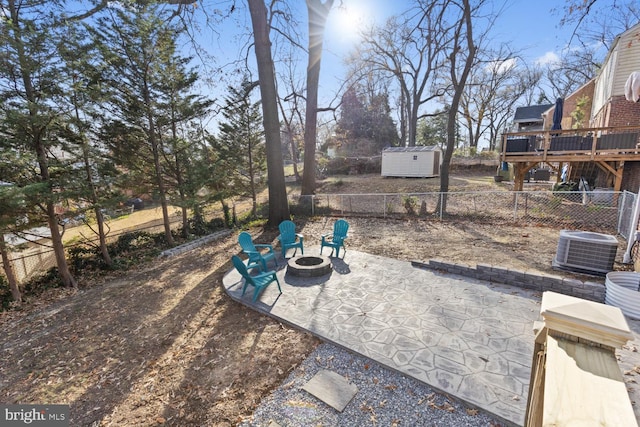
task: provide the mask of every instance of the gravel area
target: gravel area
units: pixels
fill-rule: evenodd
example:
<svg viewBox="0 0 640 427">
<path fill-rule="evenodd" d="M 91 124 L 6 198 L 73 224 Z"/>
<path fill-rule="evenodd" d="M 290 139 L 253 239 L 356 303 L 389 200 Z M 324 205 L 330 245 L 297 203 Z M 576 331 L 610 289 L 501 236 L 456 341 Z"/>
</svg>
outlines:
<svg viewBox="0 0 640 427">
<path fill-rule="evenodd" d="M 480 410 L 464 406 L 461 402 L 438 392 L 421 382 L 384 368 L 376 362 L 333 345 L 325 343 L 317 347 L 288 377 L 281 385 L 262 401 L 251 417 L 238 425 L 244 427 L 267 426 L 290 427 L 299 426 L 482 426 L 498 427 L 504 425 Z M 330 370 L 343 376 L 352 384 L 357 385 L 358 391 L 343 412 L 338 412 L 301 388 L 321 369 Z"/>
</svg>

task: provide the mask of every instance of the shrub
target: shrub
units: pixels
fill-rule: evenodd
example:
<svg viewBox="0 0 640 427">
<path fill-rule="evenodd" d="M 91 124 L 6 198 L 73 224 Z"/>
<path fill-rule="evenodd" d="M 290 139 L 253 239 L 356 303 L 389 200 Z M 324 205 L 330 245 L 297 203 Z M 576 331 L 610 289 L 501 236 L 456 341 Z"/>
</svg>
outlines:
<svg viewBox="0 0 640 427">
<path fill-rule="evenodd" d="M 56 267 L 49 269 L 45 274 L 33 278 L 25 283 L 23 290 L 23 295 L 27 296 L 37 296 L 49 289 L 53 289 L 63 287 L 63 284 L 58 273 L 58 269 Z"/>
<path fill-rule="evenodd" d="M 0 275 L 0 311 L 7 310 L 10 306 L 11 302 L 13 301 L 11 292 L 8 283 L 6 279 L 3 275 Z"/>
<path fill-rule="evenodd" d="M 133 231 L 135 232 L 126 233 L 119 236 L 115 244 L 111 245 L 109 249 L 113 254 L 118 255 L 126 252 L 131 250 L 146 246 L 153 243 L 154 240 L 151 234 L 143 231 Z"/>
<path fill-rule="evenodd" d="M 403 199 L 403 205 L 407 214 L 414 215 L 416 215 L 416 209 L 418 204 L 418 200 L 416 197 L 410 196 L 404 196 Z"/>
<path fill-rule="evenodd" d="M 70 263 L 70 268 L 75 272 L 91 269 L 94 270 L 104 268 L 105 265 L 98 248 L 89 245 L 79 244 L 80 245 L 73 246 L 68 249 L 68 254 Z"/>
<path fill-rule="evenodd" d="M 350 166 L 347 158 L 340 157 L 338 158 L 330 159 L 326 166 L 326 173 L 329 175 L 347 175 L 350 170 Z"/>
</svg>

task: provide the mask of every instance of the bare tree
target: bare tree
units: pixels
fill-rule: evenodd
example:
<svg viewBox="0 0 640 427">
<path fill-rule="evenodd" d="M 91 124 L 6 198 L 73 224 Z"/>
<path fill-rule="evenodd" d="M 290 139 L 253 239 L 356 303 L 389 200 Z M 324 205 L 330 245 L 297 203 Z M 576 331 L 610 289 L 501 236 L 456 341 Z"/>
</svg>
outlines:
<svg viewBox="0 0 640 427">
<path fill-rule="evenodd" d="M 474 34 L 474 14 L 478 12 L 486 0 L 477 0 L 473 6 L 470 0 L 464 0 L 460 2 L 454 0 L 443 2 L 443 8 L 447 8 L 447 12 L 451 18 L 453 24 L 451 28 L 452 34 L 452 44 L 448 46 L 448 65 L 449 71 L 448 75 L 452 90 L 451 95 L 451 107 L 448 112 L 447 133 L 447 146 L 443 158 L 440 189 L 441 193 L 447 193 L 449 186 L 449 167 L 455 145 L 456 135 L 456 121 L 461 99 L 472 67 L 476 60 L 478 42 L 482 37 Z M 438 209 L 442 212 L 446 212 L 447 200 L 446 195 L 439 200 Z"/>
<path fill-rule="evenodd" d="M 509 51 L 504 49 L 498 52 L 488 51 L 482 52 L 478 55 L 483 57 L 471 71 L 460 102 L 460 112 L 467 128 L 470 147 L 478 147 L 481 138 L 486 137 L 492 150 L 496 148 L 496 141 L 499 130 L 503 128 L 508 120 L 514 113 L 515 105 L 521 101 L 522 97 L 539 84 L 541 72 L 532 72 L 526 68 L 522 62 Z"/>
<path fill-rule="evenodd" d="M 594 0 L 566 0 L 561 10 L 562 16 L 560 23 L 561 26 L 573 27 L 572 39 L 569 44 L 575 39 L 579 40 L 583 45 L 592 45 L 597 42 L 602 45 L 605 51 L 609 50 L 613 41 L 617 35 L 629 29 L 640 21 L 640 5 L 637 0 L 617 0 L 613 2 L 609 2 Z"/>
<path fill-rule="evenodd" d="M 547 64 L 545 76 L 552 90 L 551 95 L 544 93 L 546 100 L 552 102 L 558 98 L 563 98 L 575 91 L 595 76 L 600 65 L 597 51 L 592 47 L 584 45 L 581 49 L 566 49 L 559 61 Z"/>
<path fill-rule="evenodd" d="M 422 118 L 421 107 L 430 101 L 437 100 L 445 94 L 445 88 L 436 85 L 438 74 L 446 60 L 446 48 L 450 45 L 452 35 L 449 21 L 445 18 L 447 1 L 430 2 L 420 1 L 414 8 L 402 15 L 390 18 L 383 27 L 373 28 L 363 34 L 363 39 L 355 59 L 363 64 L 362 69 L 369 73 L 373 71 L 392 76 L 399 88 L 400 94 L 402 137 L 406 135 L 408 146 L 415 146 L 418 119 Z"/>
<path fill-rule="evenodd" d="M 500 135 L 505 131 L 510 119 L 512 119 L 518 104 L 527 105 L 532 104 L 532 98 L 534 93 L 533 89 L 537 88 L 542 76 L 541 69 L 533 68 L 518 67 L 509 83 L 497 89 L 495 94 L 489 103 L 486 114 L 489 146 L 489 150 L 495 150 L 498 146 Z"/>
<path fill-rule="evenodd" d="M 299 87 L 304 85 L 298 82 L 297 75 L 295 68 L 295 61 L 288 61 L 288 64 L 280 78 L 281 85 L 286 85 L 288 94 L 284 98 L 278 97 L 278 103 L 284 128 L 283 131 L 284 137 L 283 144 L 288 147 L 292 162 L 295 177 L 297 182 L 302 181 L 298 170 L 299 154 L 299 145 L 304 144 L 304 114 L 305 116 L 303 90 Z"/>
<path fill-rule="evenodd" d="M 267 10 L 262 0 L 247 0 L 250 12 L 255 42 L 254 48 L 257 62 L 262 105 L 267 157 L 269 205 L 269 224 L 276 225 L 290 217 L 284 175 L 281 140 L 274 67 L 271 50 L 271 43 L 269 33 L 270 27 L 267 18 Z"/>
<path fill-rule="evenodd" d="M 317 129 L 318 90 L 324 31 L 325 25 L 334 0 L 306 0 L 309 22 L 309 47 L 307 73 L 307 104 L 306 109 L 304 166 L 301 195 L 311 195 L 315 190 L 315 183 L 316 169 L 315 160 Z"/>
</svg>

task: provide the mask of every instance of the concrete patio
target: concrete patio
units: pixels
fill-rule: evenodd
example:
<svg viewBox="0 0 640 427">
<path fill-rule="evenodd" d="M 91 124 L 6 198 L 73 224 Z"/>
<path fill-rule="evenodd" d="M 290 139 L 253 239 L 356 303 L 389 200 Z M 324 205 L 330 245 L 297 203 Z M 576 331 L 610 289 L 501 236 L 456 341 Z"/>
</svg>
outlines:
<svg viewBox="0 0 640 427">
<path fill-rule="evenodd" d="M 385 366 L 421 381 L 487 412 L 511 425 L 523 425 L 526 407 L 534 339 L 532 328 L 539 315 L 541 296 L 539 292 L 452 275 L 415 267 L 409 262 L 376 256 L 348 249 L 344 259 L 332 258 L 333 272 L 322 277 L 300 278 L 286 274 L 286 261 L 280 258 L 277 273 L 282 289 L 281 295 L 275 283 L 269 286 L 255 303 L 250 302 L 254 292 L 251 286 L 242 297 L 242 279 L 234 269 L 223 278 L 225 289 L 232 298 L 252 308 L 293 326 L 307 331 L 322 339 L 372 359 Z M 640 365 L 640 357 L 635 347 L 638 342 L 638 322 L 629 321 L 636 338 L 620 355 L 620 365 L 623 371 Z M 304 252 L 314 255 L 319 254 L 319 247 L 310 247 Z M 637 393 L 635 382 L 629 390 L 633 401 Z"/>
</svg>

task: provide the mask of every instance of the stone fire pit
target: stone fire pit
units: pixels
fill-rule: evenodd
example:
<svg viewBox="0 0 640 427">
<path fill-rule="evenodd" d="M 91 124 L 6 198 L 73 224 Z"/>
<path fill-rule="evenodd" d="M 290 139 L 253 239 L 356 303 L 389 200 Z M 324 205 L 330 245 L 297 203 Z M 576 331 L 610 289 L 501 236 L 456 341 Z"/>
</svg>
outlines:
<svg viewBox="0 0 640 427">
<path fill-rule="evenodd" d="M 328 257 L 320 256 L 298 256 L 291 258 L 288 262 L 287 273 L 293 276 L 302 277 L 317 277 L 325 275 L 331 272 L 332 266 L 330 259 Z"/>
</svg>

